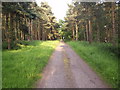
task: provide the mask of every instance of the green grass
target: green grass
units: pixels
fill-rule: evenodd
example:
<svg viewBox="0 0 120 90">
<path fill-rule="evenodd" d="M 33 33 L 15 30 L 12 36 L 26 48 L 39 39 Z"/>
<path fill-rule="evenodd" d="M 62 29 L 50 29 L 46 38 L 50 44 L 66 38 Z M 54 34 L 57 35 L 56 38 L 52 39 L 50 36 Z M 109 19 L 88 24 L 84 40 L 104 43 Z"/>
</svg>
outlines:
<svg viewBox="0 0 120 90">
<path fill-rule="evenodd" d="M 3 65 L 2 72 L 2 76 L 3 74 L 2 81 L 3 79 L 2 86 L 4 88 L 29 88 L 34 87 L 34 83 L 37 82 L 35 81 L 41 78 L 41 73 L 43 69 L 46 65 L 52 53 L 59 42 L 60 41 L 30 41 L 32 42 L 26 41 L 22 41 L 24 42 L 20 42 L 20 44 L 18 44 L 21 48 L 22 49 L 14 50 L 3 50 L 2 55 L 3 55 L 2 59 L 2 67 Z"/>
<path fill-rule="evenodd" d="M 101 43 L 102 44 L 98 43 L 94 43 L 90 44 L 88 42 L 84 42 L 80 41 L 82 42 L 69 41 L 71 42 L 67 42 L 76 52 L 79 56 L 85 60 L 85 62 L 87 62 L 93 69 L 94 70 L 96 71 L 99 76 L 101 76 L 101 78 L 105 80 L 111 87 L 116 88 L 118 87 L 118 57 L 114 51 L 118 52 L 117 51 L 116 49 L 115 51 L 111 44 Z"/>
</svg>

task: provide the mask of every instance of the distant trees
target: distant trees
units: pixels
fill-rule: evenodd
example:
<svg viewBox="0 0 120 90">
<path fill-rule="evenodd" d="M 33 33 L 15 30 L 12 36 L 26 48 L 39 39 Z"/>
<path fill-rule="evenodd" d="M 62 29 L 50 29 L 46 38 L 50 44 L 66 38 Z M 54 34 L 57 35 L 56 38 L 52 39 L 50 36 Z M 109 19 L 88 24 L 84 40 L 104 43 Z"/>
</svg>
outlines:
<svg viewBox="0 0 120 90">
<path fill-rule="evenodd" d="M 54 34 L 54 27 L 56 23 L 55 17 L 54 17 L 50 7 L 46 2 L 42 2 L 40 8 L 36 3 L 32 2 L 3 2 L 2 5 L 2 39 L 3 43 L 6 42 L 7 44 L 8 49 L 11 49 L 11 45 L 13 42 L 15 43 L 20 40 L 43 40 L 54 39 L 56 38 Z"/>
<path fill-rule="evenodd" d="M 59 38 L 64 38 L 68 40 L 84 40 L 89 42 L 90 43 L 94 41 L 99 42 L 108 42 L 114 44 L 112 45 L 116 45 L 118 42 L 116 41 L 120 41 L 119 35 L 120 33 L 118 29 L 119 29 L 119 23 L 120 19 L 119 18 L 119 14 L 120 8 L 118 2 L 117 3 L 113 2 L 105 2 L 101 3 L 97 2 L 73 2 L 73 4 L 69 5 L 69 9 L 67 12 L 67 16 L 65 17 L 65 21 L 60 20 L 60 21 L 61 22 L 57 23 L 49 5 L 45 2 L 42 2 L 40 8 L 36 3 L 32 2 L 3 2 L 2 5 L 2 41 L 6 43 L 8 49 L 11 49 L 11 44 L 16 42 L 20 40 L 53 40 Z"/>
<path fill-rule="evenodd" d="M 113 44 L 113 45 L 117 44 L 117 42 L 119 39 L 117 35 L 118 31 L 117 22 L 118 24 L 118 11 L 120 8 L 119 8 L 117 3 L 113 2 L 105 2 L 101 3 L 97 2 L 73 2 L 73 4 L 71 5 L 69 5 L 69 9 L 65 18 L 66 28 L 72 33 L 71 38 L 71 40 L 85 40 L 90 42 L 88 43 L 94 42 L 92 41 L 103 42 L 108 42 Z"/>
</svg>

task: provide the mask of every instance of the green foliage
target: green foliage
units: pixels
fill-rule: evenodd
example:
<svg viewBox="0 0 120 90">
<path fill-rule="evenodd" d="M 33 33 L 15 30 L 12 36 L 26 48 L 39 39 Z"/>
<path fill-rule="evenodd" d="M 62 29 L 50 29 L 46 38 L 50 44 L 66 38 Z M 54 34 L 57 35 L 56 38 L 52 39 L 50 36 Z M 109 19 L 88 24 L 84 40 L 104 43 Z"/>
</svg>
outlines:
<svg viewBox="0 0 120 90">
<path fill-rule="evenodd" d="M 36 81 L 42 77 L 41 72 L 42 74 L 43 69 L 46 65 L 48 61 L 48 60 L 57 44 L 58 44 L 58 41 L 30 41 L 32 42 L 26 41 L 20 42 L 21 49 L 16 50 L 12 50 L 6 51 L 8 50 L 3 51 L 2 71 L 2 81 L 3 79 L 2 86 L 4 88 L 29 88 L 34 87 L 33 85 Z"/>
<path fill-rule="evenodd" d="M 21 24 L 19 28 L 20 28 L 20 30 L 26 34 L 28 34 L 29 31 L 27 30 L 29 30 L 27 26 L 23 24 Z"/>
<path fill-rule="evenodd" d="M 8 42 L 2 42 L 2 49 L 7 49 L 8 44 L 6 43 Z"/>
<path fill-rule="evenodd" d="M 64 22 L 66 21 L 61 20 L 60 19 L 58 25 L 60 26 L 58 28 L 59 34 L 61 37 L 61 39 L 64 39 L 66 41 L 71 40 L 72 36 L 72 32 L 71 32 L 68 30 L 66 25 L 68 25 Z"/>
<path fill-rule="evenodd" d="M 41 6 L 39 6 L 35 3 L 37 2 L 3 2 L 2 5 L 2 14 L 0 15 L 4 16 L 2 18 L 2 26 L 3 36 L 2 41 L 4 41 L 5 43 L 3 43 L 3 47 L 5 50 L 6 48 L 6 41 L 8 45 L 8 49 L 15 49 L 13 48 L 17 46 L 17 44 L 16 42 L 20 40 L 49 40 L 57 39 L 58 33 L 55 29 L 56 22 L 55 17 L 54 17 L 50 6 L 45 2 L 41 2 Z"/>
<path fill-rule="evenodd" d="M 10 43 L 11 49 L 16 49 L 14 50 L 20 49 L 20 45 L 19 47 L 18 42 L 14 41 L 13 41 Z M 3 43 L 2 41 L 2 48 L 3 50 L 8 49 L 8 45 L 7 47 L 8 43 L 9 42 L 4 41 Z"/>
<path fill-rule="evenodd" d="M 68 30 L 64 31 L 63 36 L 65 41 L 66 40 L 71 40 L 72 38 L 72 33 L 67 31 Z"/>
<path fill-rule="evenodd" d="M 66 32 L 72 32 L 72 40 L 86 40 L 90 42 L 91 43 L 93 41 L 104 42 L 108 42 L 113 43 L 113 45 L 117 44 L 117 41 L 120 39 L 117 37 L 119 32 L 118 33 L 118 28 L 119 28 L 117 24 L 118 23 L 120 19 L 119 18 L 119 6 L 114 2 L 82 2 L 75 1 L 70 5 L 68 5 L 69 9 L 68 8 L 67 14 L 65 18 L 65 22 L 67 23 L 66 27 L 68 31 Z M 115 17 L 114 15 L 115 13 Z"/>
<path fill-rule="evenodd" d="M 87 42 L 72 42 L 72 41 L 67 43 L 76 51 L 79 56 L 80 54 L 80 57 L 84 59 L 86 63 L 87 62 L 102 78 L 106 80 L 106 82 L 112 86 L 113 87 L 117 88 L 118 86 L 118 79 L 119 81 L 118 76 L 119 72 L 118 71 L 118 59 L 117 54 L 113 51 L 117 51 L 116 50 L 116 49 L 114 50 L 114 48 L 111 44 L 103 43 L 94 43 L 90 44 Z"/>
</svg>

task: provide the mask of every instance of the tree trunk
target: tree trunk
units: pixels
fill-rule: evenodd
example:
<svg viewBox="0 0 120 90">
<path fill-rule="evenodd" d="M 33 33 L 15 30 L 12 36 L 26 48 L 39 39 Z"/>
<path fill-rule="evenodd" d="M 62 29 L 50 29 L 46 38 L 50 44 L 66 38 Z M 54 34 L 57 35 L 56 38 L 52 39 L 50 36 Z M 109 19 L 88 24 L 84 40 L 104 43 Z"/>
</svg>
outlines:
<svg viewBox="0 0 120 90">
<path fill-rule="evenodd" d="M 40 30 L 39 21 L 38 23 L 38 34 L 37 32 L 38 36 L 38 40 L 40 40 Z"/>
<path fill-rule="evenodd" d="M 2 13 L 2 41 L 5 41 L 6 39 L 6 35 L 7 37 L 6 33 L 6 29 L 5 31 L 6 25 L 6 15 Z"/>
<path fill-rule="evenodd" d="M 83 41 L 84 40 L 85 42 L 86 38 L 86 32 L 83 33 L 84 35 Z"/>
<path fill-rule="evenodd" d="M 31 26 L 30 30 L 31 34 L 30 33 L 31 37 L 31 40 L 33 40 L 33 31 L 32 22 L 32 18 L 30 21 L 30 28 Z"/>
<path fill-rule="evenodd" d="M 112 43 L 114 47 L 116 43 L 115 40 L 116 36 L 115 25 L 115 3 L 112 3 Z"/>
<path fill-rule="evenodd" d="M 24 35 L 22 31 L 20 31 L 21 35 L 21 40 L 24 40 Z"/>
<path fill-rule="evenodd" d="M 9 28 L 10 19 L 9 21 L 10 15 L 11 14 L 6 14 L 6 25 L 7 37 L 8 49 L 9 51 L 11 49 L 10 40 L 10 36 L 9 38 L 10 34 L 10 30 L 9 32 L 10 26 Z"/>
<path fill-rule="evenodd" d="M 27 36 L 26 36 L 28 41 L 30 41 L 30 20 L 29 17 L 27 21 L 28 27 L 28 32 Z"/>
<path fill-rule="evenodd" d="M 42 31 L 43 33 L 42 25 L 40 25 L 40 38 L 41 36 L 40 40 L 42 40 L 42 36 L 43 34 Z"/>
<path fill-rule="evenodd" d="M 11 33 L 10 38 L 11 40 L 9 41 L 11 41 L 15 40 L 15 36 L 14 29 L 14 23 L 13 19 L 14 15 L 13 13 L 10 13 L 10 35 Z"/>
<path fill-rule="evenodd" d="M 78 26 L 76 21 L 76 41 L 78 41 Z"/>
<path fill-rule="evenodd" d="M 14 28 L 15 40 L 17 40 L 17 22 L 14 20 L 13 22 Z M 14 19 L 16 16 L 16 14 L 14 14 Z"/>
<path fill-rule="evenodd" d="M 45 33 L 45 40 L 47 40 L 47 30 L 43 29 L 45 30 L 44 35 Z"/>
<path fill-rule="evenodd" d="M 45 40 L 45 30 L 43 26 L 42 29 L 42 40 Z"/>
<path fill-rule="evenodd" d="M 92 31 L 91 20 L 89 20 L 89 43 L 93 42 L 92 41 Z"/>
<path fill-rule="evenodd" d="M 21 40 L 21 32 L 19 28 L 20 24 L 20 21 L 17 21 L 17 29 L 18 35 L 18 39 Z"/>
<path fill-rule="evenodd" d="M 73 40 L 75 39 L 75 35 L 74 26 L 74 24 L 72 28 Z"/>
<path fill-rule="evenodd" d="M 86 22 L 86 41 L 89 41 L 89 37 L 88 28 L 88 24 Z"/>
<path fill-rule="evenodd" d="M 99 25 L 97 23 L 97 34 L 96 39 L 98 40 L 95 40 L 99 42 L 100 40 L 100 34 Z"/>
</svg>

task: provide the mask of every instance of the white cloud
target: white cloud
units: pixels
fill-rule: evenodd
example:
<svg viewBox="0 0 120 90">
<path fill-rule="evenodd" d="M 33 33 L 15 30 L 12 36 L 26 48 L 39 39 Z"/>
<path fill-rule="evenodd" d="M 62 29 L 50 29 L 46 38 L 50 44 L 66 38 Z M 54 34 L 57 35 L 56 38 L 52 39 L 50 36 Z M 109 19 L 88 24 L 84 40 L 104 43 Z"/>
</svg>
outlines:
<svg viewBox="0 0 120 90">
<path fill-rule="evenodd" d="M 66 14 L 66 10 L 67 12 L 68 8 L 67 4 L 69 3 L 69 4 L 73 1 L 71 0 L 36 0 L 36 1 L 38 4 L 39 6 L 41 1 L 45 1 L 49 3 L 48 4 L 52 7 L 52 11 L 56 17 L 58 21 L 60 19 L 64 19 L 64 18 Z"/>
</svg>

